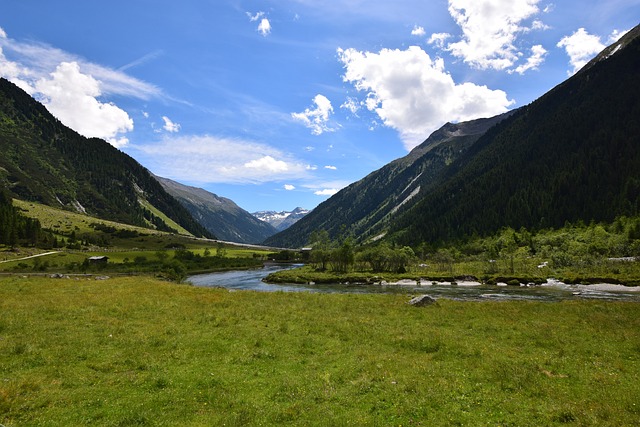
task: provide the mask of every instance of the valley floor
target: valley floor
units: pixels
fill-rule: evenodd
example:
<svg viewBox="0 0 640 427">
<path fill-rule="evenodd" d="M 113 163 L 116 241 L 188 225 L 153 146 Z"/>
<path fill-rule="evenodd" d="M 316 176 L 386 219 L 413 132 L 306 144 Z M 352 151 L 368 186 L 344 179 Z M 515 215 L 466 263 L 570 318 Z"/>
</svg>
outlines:
<svg viewBox="0 0 640 427">
<path fill-rule="evenodd" d="M 637 425 L 640 420 L 640 303 L 589 301 L 552 303 L 488 301 L 474 304 L 443 300 L 422 309 L 408 305 L 408 295 L 378 295 L 234 292 L 174 284 L 142 276 L 103 280 L 0 277 L 0 422 L 4 427 L 38 425 L 422 425 L 595 425 Z"/>
</svg>

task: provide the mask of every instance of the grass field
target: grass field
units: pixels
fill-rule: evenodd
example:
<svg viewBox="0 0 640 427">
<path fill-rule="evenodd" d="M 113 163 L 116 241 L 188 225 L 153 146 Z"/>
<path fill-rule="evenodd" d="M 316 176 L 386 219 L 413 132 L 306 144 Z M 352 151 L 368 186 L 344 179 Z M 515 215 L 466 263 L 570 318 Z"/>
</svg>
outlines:
<svg viewBox="0 0 640 427">
<path fill-rule="evenodd" d="M 103 425 L 108 426 L 311 425 L 434 426 L 443 425 L 540 426 L 557 425 L 606 426 L 639 425 L 640 416 L 640 304 L 589 301 L 554 303 L 501 302 L 465 303 L 443 300 L 422 309 L 407 305 L 408 296 L 233 292 L 173 284 L 146 277 L 88 280 L 11 277 L 0 279 L 0 425 L 13 426 Z"/>
</svg>

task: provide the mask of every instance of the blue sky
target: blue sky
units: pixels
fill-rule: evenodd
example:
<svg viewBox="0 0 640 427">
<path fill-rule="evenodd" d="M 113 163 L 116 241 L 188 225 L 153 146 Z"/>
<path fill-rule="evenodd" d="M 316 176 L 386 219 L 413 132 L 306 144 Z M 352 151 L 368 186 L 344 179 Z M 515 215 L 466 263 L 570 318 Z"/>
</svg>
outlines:
<svg viewBox="0 0 640 427">
<path fill-rule="evenodd" d="M 146 0 L 98 2 L 74 0 L 0 0 L 0 74 L 28 91 L 64 123 L 84 135 L 102 137 L 159 175 L 202 188 L 233 200 L 247 211 L 313 208 L 340 189 L 405 154 L 445 123 L 487 117 L 529 103 L 568 77 L 604 47 L 640 22 L 640 0 L 565 0 L 561 2 L 530 0 L 367 0 L 335 0 L 324 2 L 305 0 L 252 1 L 234 0 Z"/>
</svg>

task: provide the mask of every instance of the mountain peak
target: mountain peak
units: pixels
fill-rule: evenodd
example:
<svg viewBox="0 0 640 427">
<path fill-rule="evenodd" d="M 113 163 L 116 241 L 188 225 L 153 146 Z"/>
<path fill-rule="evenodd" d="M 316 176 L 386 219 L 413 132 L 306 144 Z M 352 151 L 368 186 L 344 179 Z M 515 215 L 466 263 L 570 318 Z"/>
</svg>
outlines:
<svg viewBox="0 0 640 427">
<path fill-rule="evenodd" d="M 311 211 L 297 206 L 293 211 L 282 211 L 278 212 L 274 211 L 260 211 L 252 213 L 252 215 L 260 220 L 269 224 L 276 228 L 276 230 L 281 231 L 285 230 L 307 215 Z"/>
</svg>

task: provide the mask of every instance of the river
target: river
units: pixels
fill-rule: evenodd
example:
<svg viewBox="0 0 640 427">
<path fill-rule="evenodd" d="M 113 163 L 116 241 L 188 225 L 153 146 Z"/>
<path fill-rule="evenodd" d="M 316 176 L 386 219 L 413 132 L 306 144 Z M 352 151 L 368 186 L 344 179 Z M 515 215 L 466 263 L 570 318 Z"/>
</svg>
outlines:
<svg viewBox="0 0 640 427">
<path fill-rule="evenodd" d="M 269 284 L 262 281 L 269 273 L 286 268 L 292 268 L 296 266 L 271 265 L 260 269 L 242 270 L 196 275 L 187 278 L 187 282 L 200 287 L 219 287 L 231 290 L 247 290 L 265 292 L 357 293 L 381 293 L 426 294 L 434 297 L 468 301 L 501 300 L 556 301 L 582 299 L 640 301 L 640 288 L 611 285 L 568 285 L 557 282 L 551 282 L 546 285 L 528 287 L 522 286 L 509 286 L 481 285 L 465 282 L 455 285 L 444 283 L 440 284 L 406 285 L 347 285 L 339 284 L 323 285 L 273 284 Z"/>
</svg>

